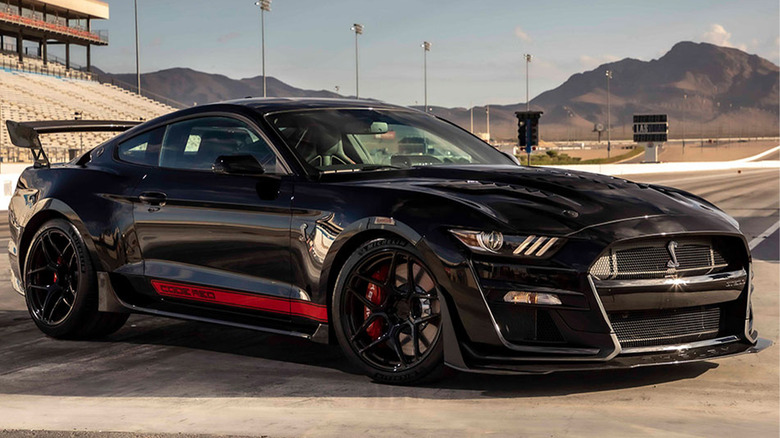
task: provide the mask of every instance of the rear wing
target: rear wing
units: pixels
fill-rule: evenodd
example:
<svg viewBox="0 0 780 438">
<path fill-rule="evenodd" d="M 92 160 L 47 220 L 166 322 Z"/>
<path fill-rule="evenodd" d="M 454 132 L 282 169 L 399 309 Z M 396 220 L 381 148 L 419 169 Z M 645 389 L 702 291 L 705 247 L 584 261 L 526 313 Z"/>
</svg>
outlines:
<svg viewBox="0 0 780 438">
<path fill-rule="evenodd" d="M 63 120 L 20 122 L 7 120 L 6 124 L 11 141 L 16 146 L 30 149 L 33 155 L 35 167 L 50 167 L 50 162 L 43 149 L 38 134 L 46 134 L 76 132 L 122 132 L 142 123 L 138 121 L 83 120 Z"/>
</svg>

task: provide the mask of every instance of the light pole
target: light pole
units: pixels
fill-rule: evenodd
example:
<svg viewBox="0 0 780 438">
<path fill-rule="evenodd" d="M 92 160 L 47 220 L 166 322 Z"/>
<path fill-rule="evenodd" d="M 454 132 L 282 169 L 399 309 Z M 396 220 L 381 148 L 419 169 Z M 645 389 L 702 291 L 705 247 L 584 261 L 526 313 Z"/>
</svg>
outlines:
<svg viewBox="0 0 780 438">
<path fill-rule="evenodd" d="M 530 111 L 529 88 L 529 65 L 532 59 L 532 55 L 530 54 L 524 54 L 524 58 L 526 62 L 526 101 L 527 111 Z"/>
<path fill-rule="evenodd" d="M 424 105 L 426 113 L 428 112 L 427 87 L 427 54 L 430 50 L 431 46 L 431 43 L 424 41 L 421 47 L 424 49 Z"/>
<path fill-rule="evenodd" d="M 139 42 L 138 16 L 137 0 L 134 0 L 134 10 L 135 32 L 136 65 L 137 87 L 137 91 L 140 96 L 141 93 L 140 65 Z"/>
<path fill-rule="evenodd" d="M 700 147 L 702 152 L 703 152 L 704 144 L 704 129 L 703 131 L 704 119 L 705 115 L 704 114 L 705 108 L 704 110 L 705 100 L 703 96 L 701 99 L 701 108 L 700 129 Z"/>
<path fill-rule="evenodd" d="M 612 70 L 606 70 L 607 86 L 607 90 L 608 122 L 607 130 L 608 142 L 607 148 L 608 154 L 608 158 L 610 158 L 611 152 L 611 117 L 610 94 L 610 82 L 612 78 Z"/>
<path fill-rule="evenodd" d="M 80 138 L 79 147 L 79 153 L 83 153 L 83 132 L 79 132 L 79 140 Z M 80 111 L 75 111 L 74 114 L 74 120 L 82 120 L 84 114 Z"/>
<path fill-rule="evenodd" d="M 572 124 L 573 116 L 574 116 L 572 111 L 568 106 L 564 106 L 564 110 L 566 110 L 568 118 L 568 139 L 569 143 L 573 143 L 572 132 Z"/>
<path fill-rule="evenodd" d="M 260 6 L 261 26 L 261 62 L 262 66 L 263 88 L 263 97 L 267 97 L 267 85 L 265 69 L 265 53 L 264 30 L 264 12 L 271 12 L 271 0 L 260 0 L 253 3 L 257 6 Z"/>
<path fill-rule="evenodd" d="M 360 24 L 355 23 L 350 29 L 355 32 L 355 69 L 356 91 L 356 98 L 359 98 L 359 61 L 358 40 L 358 36 L 363 33 L 364 26 Z"/>
<path fill-rule="evenodd" d="M 473 135 L 474 130 L 473 123 L 473 102 L 470 109 L 470 131 Z"/>
<path fill-rule="evenodd" d="M 728 131 L 728 137 L 729 141 L 733 141 L 733 135 L 732 122 L 733 118 L 731 113 L 732 111 L 732 105 L 733 104 L 729 103 L 729 108 L 728 127 L 727 125 Z"/>
<path fill-rule="evenodd" d="M 684 99 L 683 103 L 682 112 L 682 153 L 684 156 L 685 148 L 685 113 L 687 101 L 687 94 L 684 94 L 683 99 Z"/>
<path fill-rule="evenodd" d="M 486 105 L 486 122 L 487 138 L 487 142 L 490 143 L 490 118 L 489 105 Z"/>
<path fill-rule="evenodd" d="M 718 132 L 716 140 L 716 148 L 720 147 L 719 146 L 719 143 L 722 136 L 722 127 L 721 123 L 717 123 L 718 127 Z M 717 120 L 720 116 L 720 102 L 716 102 L 716 107 L 715 120 Z"/>
</svg>

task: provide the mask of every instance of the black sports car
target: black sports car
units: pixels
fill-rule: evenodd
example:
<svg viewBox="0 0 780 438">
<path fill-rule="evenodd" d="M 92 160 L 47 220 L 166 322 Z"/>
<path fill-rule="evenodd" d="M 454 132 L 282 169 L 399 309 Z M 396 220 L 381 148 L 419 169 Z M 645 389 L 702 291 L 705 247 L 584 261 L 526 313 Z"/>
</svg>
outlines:
<svg viewBox="0 0 780 438">
<path fill-rule="evenodd" d="M 37 163 L 23 172 L 8 210 L 12 236 L 9 247 L 14 287 L 25 296 L 32 319 L 45 334 L 58 338 L 102 337 L 119 329 L 133 312 L 210 322 L 340 344 L 346 355 L 377 381 L 408 383 L 436 375 L 445 365 L 462 370 L 499 373 L 533 373 L 680 363 L 758 351 L 767 345 L 752 328 L 750 251 L 736 221 L 705 200 L 680 190 L 587 173 L 518 166 L 516 161 L 450 123 L 415 110 L 364 100 L 246 99 L 185 109 L 145 123 L 92 121 L 7 123 L 15 145 L 31 148 Z M 78 130 L 127 131 L 66 164 L 50 165 L 37 135 Z"/>
</svg>

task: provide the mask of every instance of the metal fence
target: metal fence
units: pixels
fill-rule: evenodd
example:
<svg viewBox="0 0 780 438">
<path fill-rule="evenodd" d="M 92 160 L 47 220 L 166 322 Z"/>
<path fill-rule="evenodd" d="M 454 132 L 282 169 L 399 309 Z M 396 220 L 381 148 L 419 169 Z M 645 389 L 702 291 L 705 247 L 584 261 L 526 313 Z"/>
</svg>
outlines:
<svg viewBox="0 0 780 438">
<path fill-rule="evenodd" d="M 8 70 L 49 75 L 54 76 L 86 80 L 94 80 L 93 74 L 88 72 L 72 68 L 68 70 L 64 64 L 59 64 L 59 58 L 50 56 L 49 65 L 37 63 L 30 63 L 20 62 L 16 59 L 5 57 L 0 57 L 0 68 Z M 27 56 L 28 58 L 39 59 L 35 56 Z"/>
</svg>

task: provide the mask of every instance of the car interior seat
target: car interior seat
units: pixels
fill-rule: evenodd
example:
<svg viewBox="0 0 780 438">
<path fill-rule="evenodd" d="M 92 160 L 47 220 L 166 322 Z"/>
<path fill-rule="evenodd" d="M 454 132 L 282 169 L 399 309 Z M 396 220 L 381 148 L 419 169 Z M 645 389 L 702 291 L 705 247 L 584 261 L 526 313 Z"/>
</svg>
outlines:
<svg viewBox="0 0 780 438">
<path fill-rule="evenodd" d="M 302 138 L 298 144 L 297 150 L 306 162 L 316 167 L 322 167 L 336 165 L 343 165 L 356 164 L 356 162 L 345 153 L 341 139 L 339 135 L 318 124 L 313 124 L 306 128 Z"/>
</svg>

